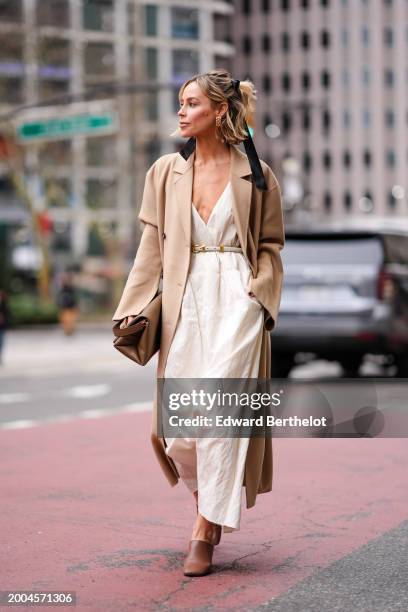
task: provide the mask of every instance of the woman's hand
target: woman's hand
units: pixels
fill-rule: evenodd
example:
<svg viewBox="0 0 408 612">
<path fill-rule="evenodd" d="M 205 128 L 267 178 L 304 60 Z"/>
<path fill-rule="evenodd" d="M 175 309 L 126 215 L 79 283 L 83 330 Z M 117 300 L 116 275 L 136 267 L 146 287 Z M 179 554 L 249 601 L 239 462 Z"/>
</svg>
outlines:
<svg viewBox="0 0 408 612">
<path fill-rule="evenodd" d="M 136 315 L 130 315 L 124 318 L 120 325 L 120 328 L 125 328 L 135 316 Z"/>
</svg>

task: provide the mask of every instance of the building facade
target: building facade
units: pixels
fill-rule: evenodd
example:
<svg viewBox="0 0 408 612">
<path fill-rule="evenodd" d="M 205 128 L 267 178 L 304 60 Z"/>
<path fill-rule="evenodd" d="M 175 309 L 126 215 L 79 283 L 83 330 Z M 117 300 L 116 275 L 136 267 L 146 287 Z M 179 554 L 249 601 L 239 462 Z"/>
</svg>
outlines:
<svg viewBox="0 0 408 612">
<path fill-rule="evenodd" d="M 256 141 L 260 152 L 285 183 L 283 168 L 285 157 L 296 161 L 304 194 L 303 205 L 324 217 L 339 217 L 356 214 L 405 216 L 408 211 L 407 196 L 408 48 L 408 2 L 404 0 L 235 0 L 233 39 L 236 50 L 234 67 L 237 78 L 252 77 L 258 91 Z M 287 198 L 285 204 L 289 214 L 292 205 Z"/>
</svg>

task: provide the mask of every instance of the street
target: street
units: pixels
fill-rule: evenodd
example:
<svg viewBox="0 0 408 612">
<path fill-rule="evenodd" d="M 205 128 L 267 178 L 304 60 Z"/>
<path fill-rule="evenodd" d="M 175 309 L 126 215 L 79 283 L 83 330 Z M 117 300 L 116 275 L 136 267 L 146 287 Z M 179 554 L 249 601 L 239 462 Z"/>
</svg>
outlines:
<svg viewBox="0 0 408 612">
<path fill-rule="evenodd" d="M 105 326 L 80 326 L 76 335 L 67 338 L 56 328 L 9 331 L 5 344 L 4 364 L 0 369 L 0 441 L 2 507 L 1 590 L 76 591 L 78 610 L 106 611 L 149 610 L 236 610 L 378 612 L 408 610 L 406 561 L 408 533 L 407 450 L 405 439 L 274 439 L 274 491 L 259 496 L 255 507 L 247 510 L 243 504 L 240 532 L 223 535 L 214 555 L 214 574 L 201 578 L 183 577 L 182 567 L 195 514 L 194 502 L 183 483 L 171 488 L 162 474 L 150 444 L 151 403 L 154 391 L 155 359 L 143 369 L 113 350 L 109 323 Z"/>
</svg>

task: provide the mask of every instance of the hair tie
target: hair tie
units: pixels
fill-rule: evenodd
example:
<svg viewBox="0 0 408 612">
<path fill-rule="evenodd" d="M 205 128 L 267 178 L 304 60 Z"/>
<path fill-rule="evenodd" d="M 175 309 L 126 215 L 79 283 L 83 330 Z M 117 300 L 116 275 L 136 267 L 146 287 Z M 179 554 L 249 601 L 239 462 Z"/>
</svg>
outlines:
<svg viewBox="0 0 408 612">
<path fill-rule="evenodd" d="M 250 164 L 254 182 L 258 189 L 265 191 L 267 190 L 267 186 L 257 152 L 246 122 L 244 119 L 244 123 L 247 134 L 243 142 L 244 146 Z M 196 145 L 196 141 L 195 137 L 191 137 L 179 152 L 186 161 L 188 158 L 195 149 Z M 236 79 L 232 79 L 232 83 L 235 90 L 242 100 L 242 95 L 239 88 L 240 80 Z"/>
</svg>

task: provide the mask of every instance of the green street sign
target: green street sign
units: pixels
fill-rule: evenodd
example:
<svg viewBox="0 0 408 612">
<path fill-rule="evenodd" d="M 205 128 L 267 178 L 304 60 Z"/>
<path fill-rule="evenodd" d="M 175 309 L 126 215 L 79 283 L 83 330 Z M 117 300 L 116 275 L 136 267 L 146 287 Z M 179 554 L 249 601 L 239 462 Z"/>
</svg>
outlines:
<svg viewBox="0 0 408 612">
<path fill-rule="evenodd" d="M 86 134 L 96 135 L 99 133 L 110 133 L 116 130 L 117 124 L 117 116 L 115 112 L 102 112 L 97 114 L 88 114 L 86 113 L 59 118 L 55 118 L 26 121 L 17 127 L 17 135 L 20 141 L 24 142 L 38 140 L 43 140 L 63 138 L 67 138 L 75 135 Z"/>
</svg>

